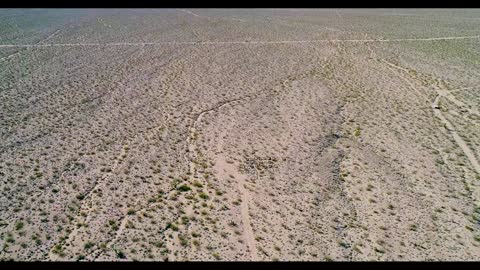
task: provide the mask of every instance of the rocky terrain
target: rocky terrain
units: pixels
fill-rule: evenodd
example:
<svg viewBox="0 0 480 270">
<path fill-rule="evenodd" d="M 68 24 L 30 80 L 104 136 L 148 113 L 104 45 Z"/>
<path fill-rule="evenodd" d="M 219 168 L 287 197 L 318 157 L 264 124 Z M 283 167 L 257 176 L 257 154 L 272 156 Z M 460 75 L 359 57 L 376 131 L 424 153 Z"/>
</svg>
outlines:
<svg viewBox="0 0 480 270">
<path fill-rule="evenodd" d="M 479 260 L 480 249 L 480 10 L 423 10 L 269 9 L 219 10 L 215 9 L 27 10 L 2 9 L 0 19 L 0 260 L 31 261 L 111 260 L 184 261 L 254 261 Z"/>
</svg>

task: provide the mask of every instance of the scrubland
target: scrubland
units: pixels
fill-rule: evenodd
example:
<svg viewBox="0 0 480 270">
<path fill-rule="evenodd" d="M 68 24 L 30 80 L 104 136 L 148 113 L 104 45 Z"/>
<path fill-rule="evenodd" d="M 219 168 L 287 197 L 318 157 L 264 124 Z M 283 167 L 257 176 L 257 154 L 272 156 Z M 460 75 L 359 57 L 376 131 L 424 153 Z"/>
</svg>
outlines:
<svg viewBox="0 0 480 270">
<path fill-rule="evenodd" d="M 175 261 L 258 260 L 262 261 L 477 260 L 480 253 L 480 56 L 480 10 L 299 10 L 218 10 L 214 9 L 192 10 L 3 10 L 0 14 L 0 260 Z"/>
</svg>

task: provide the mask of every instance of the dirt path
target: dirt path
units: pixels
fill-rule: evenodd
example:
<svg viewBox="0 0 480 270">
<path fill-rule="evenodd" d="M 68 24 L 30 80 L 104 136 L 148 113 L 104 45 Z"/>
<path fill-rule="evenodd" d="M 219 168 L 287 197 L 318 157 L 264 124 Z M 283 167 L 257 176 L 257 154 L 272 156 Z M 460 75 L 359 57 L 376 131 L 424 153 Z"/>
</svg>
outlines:
<svg viewBox="0 0 480 270">
<path fill-rule="evenodd" d="M 249 249 L 251 258 L 254 262 L 259 260 L 255 244 L 255 240 L 251 224 L 249 212 L 249 203 L 251 200 L 251 195 L 244 186 L 245 182 L 245 178 L 237 175 L 237 180 L 238 188 L 241 194 L 241 202 L 240 206 L 242 221 L 243 227 L 244 225 L 245 240 Z"/>
<path fill-rule="evenodd" d="M 473 114 L 479 116 L 480 116 L 480 111 L 477 111 L 479 110 L 469 108 L 469 106 L 463 102 L 455 98 L 456 97 L 451 94 L 454 91 L 458 91 L 461 89 L 458 89 L 450 91 L 446 90 L 437 90 L 440 96 L 444 97 L 453 103 L 457 106 L 466 110 L 471 114 Z M 468 88 L 466 87 L 464 88 L 460 88 L 464 90 Z M 475 87 L 470 87 L 473 88 Z"/>
<path fill-rule="evenodd" d="M 438 106 L 439 101 L 441 97 L 444 97 L 446 91 L 437 90 L 438 95 L 433 102 L 431 106 L 433 110 L 435 116 L 439 118 L 445 125 L 452 135 L 457 144 L 458 144 L 472 165 L 475 171 L 480 175 L 480 165 L 473 152 L 465 142 L 458 134 L 457 130 L 455 128 L 443 115 L 441 111 Z"/>
<path fill-rule="evenodd" d="M 255 261 L 259 260 L 255 245 L 255 241 L 250 219 L 249 208 L 249 203 L 251 200 L 251 195 L 244 186 L 246 180 L 246 176 L 239 173 L 234 164 L 227 163 L 225 157 L 222 155 L 218 155 L 216 162 L 217 171 L 225 177 L 234 176 L 237 182 L 237 186 L 240 193 L 241 199 L 240 209 L 242 222 L 244 231 L 244 239 L 247 245 L 250 255 L 251 260 Z M 217 111 L 223 107 L 255 96 L 246 96 L 222 102 L 209 109 L 203 111 L 198 114 L 189 130 L 189 136 L 187 139 L 187 143 L 190 155 L 189 167 L 192 179 L 194 177 L 195 169 L 195 163 L 194 161 L 196 156 L 194 139 L 196 136 L 196 128 L 198 124 L 206 114 Z M 225 130 L 220 137 L 222 139 L 225 134 Z M 222 150 L 224 145 L 221 141 L 220 145 Z"/>
<path fill-rule="evenodd" d="M 1 58 L 0 57 L 0 61 L 4 61 L 9 59 L 15 56 L 20 54 L 22 52 L 20 51 L 14 53 Z"/>
<path fill-rule="evenodd" d="M 430 101 L 427 96 L 427 95 L 419 91 L 415 85 L 409 80 L 403 76 L 401 75 L 397 76 L 406 83 L 412 89 L 417 93 L 417 97 L 421 98 L 422 99 L 427 103 L 430 103 Z M 385 63 L 389 66 L 389 69 L 395 69 L 399 70 L 408 74 L 408 70 L 392 63 L 382 59 L 379 60 Z"/>
<path fill-rule="evenodd" d="M 59 29 L 57 30 L 47 37 L 39 42 L 38 44 L 41 44 L 46 41 L 49 40 L 58 34 L 61 30 Z"/>
<path fill-rule="evenodd" d="M 453 40 L 476 39 L 480 39 L 480 35 L 474 36 L 456 36 L 440 37 L 418 38 L 381 39 L 332 39 L 310 40 L 282 40 L 274 41 L 270 40 L 264 41 L 214 41 L 192 42 L 129 42 L 107 43 L 61 43 L 39 44 L 0 44 L 0 48 L 19 47 L 61 47 L 84 46 L 134 46 L 157 45 L 200 45 L 223 44 L 291 44 L 314 43 L 329 43 L 333 42 L 346 43 L 360 43 L 383 42 L 424 41 L 438 41 Z"/>
<path fill-rule="evenodd" d="M 193 178 L 195 170 L 195 163 L 193 162 L 196 156 L 195 151 L 195 145 L 194 140 L 196 136 L 196 128 L 205 114 L 207 114 L 216 111 L 229 104 L 240 101 L 250 97 L 251 96 L 243 96 L 245 97 L 237 98 L 221 102 L 208 109 L 202 111 L 195 116 L 193 124 L 189 127 L 189 133 L 186 141 L 188 148 L 188 152 L 191 154 L 190 158 L 186 157 L 187 161 L 189 161 L 189 170 Z"/>
<path fill-rule="evenodd" d="M 392 67 L 400 70 L 407 73 L 410 71 L 406 69 L 388 61 L 384 59 L 380 59 L 380 61 L 381 61 Z"/>
<path fill-rule="evenodd" d="M 458 144 L 471 163 L 475 171 L 480 175 L 480 165 L 473 152 L 465 142 L 458 134 L 457 130 L 455 128 L 443 115 L 438 105 L 440 98 L 444 97 L 448 99 L 458 106 L 462 107 L 466 107 L 466 104 L 455 99 L 451 94 L 451 92 L 469 89 L 476 87 L 477 86 L 471 87 L 465 87 L 449 91 L 445 89 L 436 89 L 437 95 L 431 105 L 435 116 L 439 118 L 445 125 L 452 135 L 457 144 Z M 417 92 L 422 99 L 428 99 L 423 94 L 418 91 L 416 86 L 411 82 L 407 79 L 402 76 L 398 76 L 403 80 L 413 89 Z M 387 64 L 392 67 L 402 71 L 408 73 L 408 70 L 385 60 L 381 58 L 381 61 Z M 466 108 L 470 113 L 478 115 L 478 111 Z"/>
<path fill-rule="evenodd" d="M 249 204 L 252 199 L 251 195 L 245 187 L 246 180 L 246 176 L 238 172 L 238 171 L 234 163 L 230 164 L 226 162 L 226 157 L 222 154 L 217 155 L 215 162 L 215 168 L 219 176 L 226 178 L 232 176 L 233 176 L 236 181 L 238 190 L 240 194 L 241 201 L 240 206 L 241 217 L 243 229 L 243 233 L 244 240 L 247 245 L 251 261 L 259 261 L 257 250 L 255 244 L 255 238 L 251 224 L 250 216 L 249 211 Z M 220 143 L 222 149 L 223 151 L 223 143 Z M 219 137 L 222 138 L 223 134 Z"/>
</svg>

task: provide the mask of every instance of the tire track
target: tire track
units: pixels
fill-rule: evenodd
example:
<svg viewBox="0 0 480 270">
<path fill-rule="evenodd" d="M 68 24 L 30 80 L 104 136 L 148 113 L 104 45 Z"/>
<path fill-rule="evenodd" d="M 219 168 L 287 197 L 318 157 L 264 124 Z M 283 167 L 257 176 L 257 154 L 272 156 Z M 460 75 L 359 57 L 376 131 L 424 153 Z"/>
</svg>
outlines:
<svg viewBox="0 0 480 270">
<path fill-rule="evenodd" d="M 480 116 L 480 111 L 477 111 L 479 110 L 469 108 L 469 106 L 465 103 L 455 98 L 451 93 L 454 91 L 459 91 L 478 87 L 479 86 L 475 86 L 473 87 L 466 87 L 450 91 L 446 90 L 437 90 L 437 93 L 439 93 L 439 95 L 447 99 L 453 103 L 457 106 L 461 108 L 466 108 L 464 109 L 468 111 L 468 113 L 475 115 Z"/>
<path fill-rule="evenodd" d="M 476 173 L 480 175 L 480 164 L 475 155 L 473 151 L 463 139 L 459 134 L 459 132 L 451 122 L 443 115 L 439 105 L 440 98 L 444 97 L 444 98 L 448 99 L 458 106 L 461 107 L 465 105 L 464 103 L 457 100 L 453 97 L 453 101 L 451 96 L 450 98 L 452 92 L 475 88 L 476 86 L 467 87 L 463 87 L 451 90 L 446 89 L 445 85 L 440 83 L 435 90 L 437 94 L 434 100 L 429 102 L 435 118 L 436 117 L 443 123 L 447 130 L 452 136 L 454 140 L 469 161 L 473 169 Z M 424 99 L 429 99 L 420 93 L 415 85 L 407 79 L 402 76 L 398 76 L 403 80 L 408 83 L 410 87 L 414 90 Z M 394 68 L 403 72 L 409 74 L 409 70 L 406 69 L 392 63 L 382 60 Z M 479 198 L 471 198 L 475 201 L 477 208 L 480 204 Z M 478 115 L 476 110 L 472 110 L 467 108 L 470 113 Z"/>
<path fill-rule="evenodd" d="M 445 97 L 451 101 L 456 105 L 460 107 L 465 105 L 464 103 L 457 100 L 451 97 L 451 92 L 464 90 L 474 88 L 478 86 L 473 86 L 471 87 L 464 87 L 452 90 L 440 89 L 436 89 L 437 95 L 435 99 L 431 103 L 431 107 L 435 116 L 440 119 L 442 123 L 446 126 L 448 130 L 452 135 L 454 139 L 469 160 L 472 166 L 477 173 L 480 174 L 480 164 L 473 153 L 473 152 L 466 143 L 459 135 L 458 132 L 452 124 L 443 115 L 438 104 L 441 97 Z M 423 99 L 427 99 L 427 97 L 418 92 L 417 87 L 403 76 L 398 76 L 400 77 L 409 84 L 409 86 L 417 92 Z M 389 62 L 383 59 L 380 60 L 384 62 L 391 66 L 408 74 L 409 70 Z M 470 113 L 478 115 L 478 111 L 469 109 L 468 110 Z"/>
<path fill-rule="evenodd" d="M 446 126 L 448 130 L 451 134 L 456 142 L 460 147 L 462 151 L 466 156 L 470 162 L 475 171 L 480 175 L 480 164 L 476 158 L 473 152 L 466 143 L 459 135 L 456 129 L 443 115 L 438 105 L 439 101 L 441 97 L 445 97 L 445 91 L 437 90 L 437 95 L 431 105 L 434 115 L 441 120 L 442 123 Z"/>
</svg>

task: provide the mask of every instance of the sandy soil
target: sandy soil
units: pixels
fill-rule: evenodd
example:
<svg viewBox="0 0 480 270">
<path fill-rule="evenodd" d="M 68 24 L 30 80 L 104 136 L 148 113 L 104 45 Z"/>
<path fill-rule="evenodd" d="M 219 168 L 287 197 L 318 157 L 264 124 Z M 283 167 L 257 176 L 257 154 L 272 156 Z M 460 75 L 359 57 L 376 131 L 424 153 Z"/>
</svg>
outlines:
<svg viewBox="0 0 480 270">
<path fill-rule="evenodd" d="M 4 10 L 0 14 L 0 259 L 26 261 L 74 260 L 119 261 L 145 260 L 160 261 L 253 261 L 477 260 L 480 253 L 480 96 L 480 30 L 479 10 L 417 10 L 275 9 L 55 10 Z"/>
</svg>

